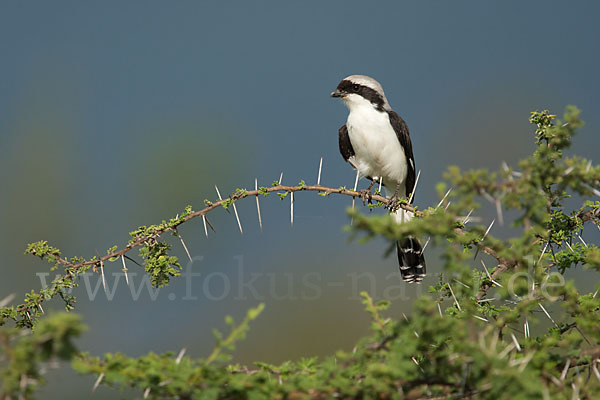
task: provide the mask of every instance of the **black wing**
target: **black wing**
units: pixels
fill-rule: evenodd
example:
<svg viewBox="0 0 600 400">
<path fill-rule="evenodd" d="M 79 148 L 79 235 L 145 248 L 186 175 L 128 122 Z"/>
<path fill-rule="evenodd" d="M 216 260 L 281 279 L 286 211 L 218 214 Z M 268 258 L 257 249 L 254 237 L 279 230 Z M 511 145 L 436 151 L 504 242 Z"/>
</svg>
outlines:
<svg viewBox="0 0 600 400">
<path fill-rule="evenodd" d="M 349 159 L 355 155 L 355 153 L 351 143 L 346 125 L 343 125 L 339 130 L 339 146 L 340 152 L 344 160 L 348 162 Z"/>
<path fill-rule="evenodd" d="M 411 140 L 407 125 L 403 119 L 398 114 L 393 111 L 388 111 L 389 119 L 398 139 L 404 150 L 408 166 L 408 171 L 406 181 L 406 196 L 410 197 L 410 195 L 414 189 L 416 172 Z M 414 194 L 413 199 L 414 201 Z"/>
</svg>

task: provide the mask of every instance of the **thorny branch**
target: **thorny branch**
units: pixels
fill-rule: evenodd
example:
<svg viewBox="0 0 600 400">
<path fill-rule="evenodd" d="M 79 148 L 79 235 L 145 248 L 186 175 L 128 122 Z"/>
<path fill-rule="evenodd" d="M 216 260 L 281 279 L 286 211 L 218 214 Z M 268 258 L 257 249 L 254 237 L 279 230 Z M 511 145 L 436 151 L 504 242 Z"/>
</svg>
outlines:
<svg viewBox="0 0 600 400">
<path fill-rule="evenodd" d="M 206 217 L 208 213 L 216 209 L 249 197 L 256 197 L 274 192 L 289 193 L 304 191 L 311 191 L 324 193 L 325 195 L 338 194 L 355 198 L 361 198 L 362 194 L 360 191 L 348 189 L 344 187 L 335 188 L 321 185 L 304 185 L 290 186 L 277 184 L 276 186 L 266 187 L 249 191 L 245 190 L 239 191 L 226 198 L 221 198 L 214 202 L 208 202 L 206 207 L 180 218 L 179 222 L 159 230 L 154 235 L 140 237 L 123 248 L 115 250 L 101 257 L 76 263 L 71 262 L 66 258 L 56 256 L 56 262 L 72 269 L 78 269 L 88 266 L 92 266 L 96 269 L 101 267 L 107 261 L 124 257 L 131 259 L 127 256 L 128 252 L 158 238 L 166 232 L 175 232 L 180 225 L 201 216 L 210 226 L 214 230 Z M 494 286 L 493 281 L 501 274 L 516 267 L 518 262 L 500 257 L 493 248 L 484 244 L 483 240 L 473 243 L 481 251 L 497 260 L 498 266 L 491 275 L 492 281 L 483 283 L 476 297 L 477 301 L 482 299 L 490 288 Z M 598 211 L 589 210 L 577 216 L 583 222 L 595 220 L 599 217 Z M 424 216 L 423 212 L 406 203 L 400 203 L 398 207 L 413 213 L 417 216 Z M 379 194 L 371 194 L 370 199 L 385 205 L 391 200 Z M 462 227 L 454 229 L 457 235 L 461 236 L 466 234 Z M 18 308 L 18 312 L 26 310 L 27 306 Z"/>
<path fill-rule="evenodd" d="M 145 243 L 165 233 L 176 230 L 177 227 L 186 222 L 195 218 L 205 216 L 211 211 L 224 205 L 230 202 L 235 202 L 248 197 L 258 196 L 264 193 L 281 192 L 285 192 L 290 193 L 302 191 L 311 191 L 322 192 L 327 195 L 334 194 L 339 194 L 356 198 L 361 196 L 360 192 L 344 188 L 335 188 L 319 185 L 306 185 L 290 186 L 279 185 L 250 191 L 244 191 L 218 201 L 210 203 L 207 207 L 191 213 L 185 217 L 181 218 L 181 222 L 171 227 L 166 228 L 157 232 L 157 234 L 151 237 L 142 237 L 119 250 L 116 250 L 104 256 L 91 260 L 84 261 L 80 263 L 71 263 L 67 258 L 56 257 L 59 264 L 75 269 L 90 265 L 100 265 L 100 262 L 104 262 L 124 255 L 133 249 L 143 245 Z M 406 204 L 401 204 L 400 207 L 419 216 L 423 214 L 422 211 L 418 211 L 413 207 Z M 374 194 L 370 197 L 376 201 L 387 204 L 389 199 L 380 195 Z"/>
</svg>

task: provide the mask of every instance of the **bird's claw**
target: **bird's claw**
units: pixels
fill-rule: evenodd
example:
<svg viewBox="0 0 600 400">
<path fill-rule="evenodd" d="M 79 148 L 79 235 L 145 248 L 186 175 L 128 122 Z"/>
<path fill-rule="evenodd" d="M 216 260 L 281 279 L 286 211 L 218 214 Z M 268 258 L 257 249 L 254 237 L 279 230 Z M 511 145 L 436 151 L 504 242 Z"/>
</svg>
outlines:
<svg viewBox="0 0 600 400">
<path fill-rule="evenodd" d="M 397 211 L 401 208 L 402 202 L 398 199 L 399 198 L 395 195 L 390 198 L 388 202 L 385 206 L 385 209 L 388 209 L 391 213 L 395 213 Z"/>
<path fill-rule="evenodd" d="M 370 205 L 372 202 L 372 193 L 370 189 L 363 189 L 359 191 L 360 195 L 361 200 L 362 198 L 363 205 L 366 205 L 367 201 Z"/>
</svg>

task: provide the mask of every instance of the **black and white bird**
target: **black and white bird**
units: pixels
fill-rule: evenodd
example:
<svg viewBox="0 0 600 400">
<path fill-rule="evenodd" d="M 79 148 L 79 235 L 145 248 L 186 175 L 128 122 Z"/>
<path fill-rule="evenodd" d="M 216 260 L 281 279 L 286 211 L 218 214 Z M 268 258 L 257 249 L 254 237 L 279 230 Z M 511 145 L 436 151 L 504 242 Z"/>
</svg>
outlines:
<svg viewBox="0 0 600 400">
<path fill-rule="evenodd" d="M 358 171 L 361 176 L 371 180 L 370 190 L 375 182 L 382 182 L 383 186 L 392 189 L 394 193 L 391 199 L 410 196 L 415 186 L 415 165 L 409 131 L 405 121 L 390 107 L 380 83 L 371 77 L 360 75 L 351 75 L 341 81 L 331 96 L 341 98 L 349 110 L 347 121 L 339 130 L 339 147 L 344 160 L 350 163 Z M 408 237 L 397 241 L 398 258 L 401 275 L 406 282 L 419 283 L 425 277 L 426 265 L 421 246 L 416 238 Z M 402 223 L 412 218 L 412 213 L 399 209 L 392 214 L 396 221 Z"/>
</svg>

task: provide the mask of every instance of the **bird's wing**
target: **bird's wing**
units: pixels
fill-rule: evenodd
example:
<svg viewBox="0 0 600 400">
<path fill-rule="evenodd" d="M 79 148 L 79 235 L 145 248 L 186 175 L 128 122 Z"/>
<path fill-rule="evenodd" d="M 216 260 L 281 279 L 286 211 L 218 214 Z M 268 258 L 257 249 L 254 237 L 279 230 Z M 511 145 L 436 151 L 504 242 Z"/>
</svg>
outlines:
<svg viewBox="0 0 600 400">
<path fill-rule="evenodd" d="M 343 125 L 339 130 L 339 146 L 340 152 L 345 161 L 352 163 L 349 159 L 355 156 L 355 153 L 351 143 L 346 125 Z"/>
<path fill-rule="evenodd" d="M 409 198 L 414 189 L 416 172 L 411 140 L 407 125 L 403 119 L 394 111 L 388 111 L 390 122 L 405 153 L 408 169 L 407 168 L 406 189 L 406 194 Z M 414 201 L 414 194 L 413 199 Z"/>
</svg>

